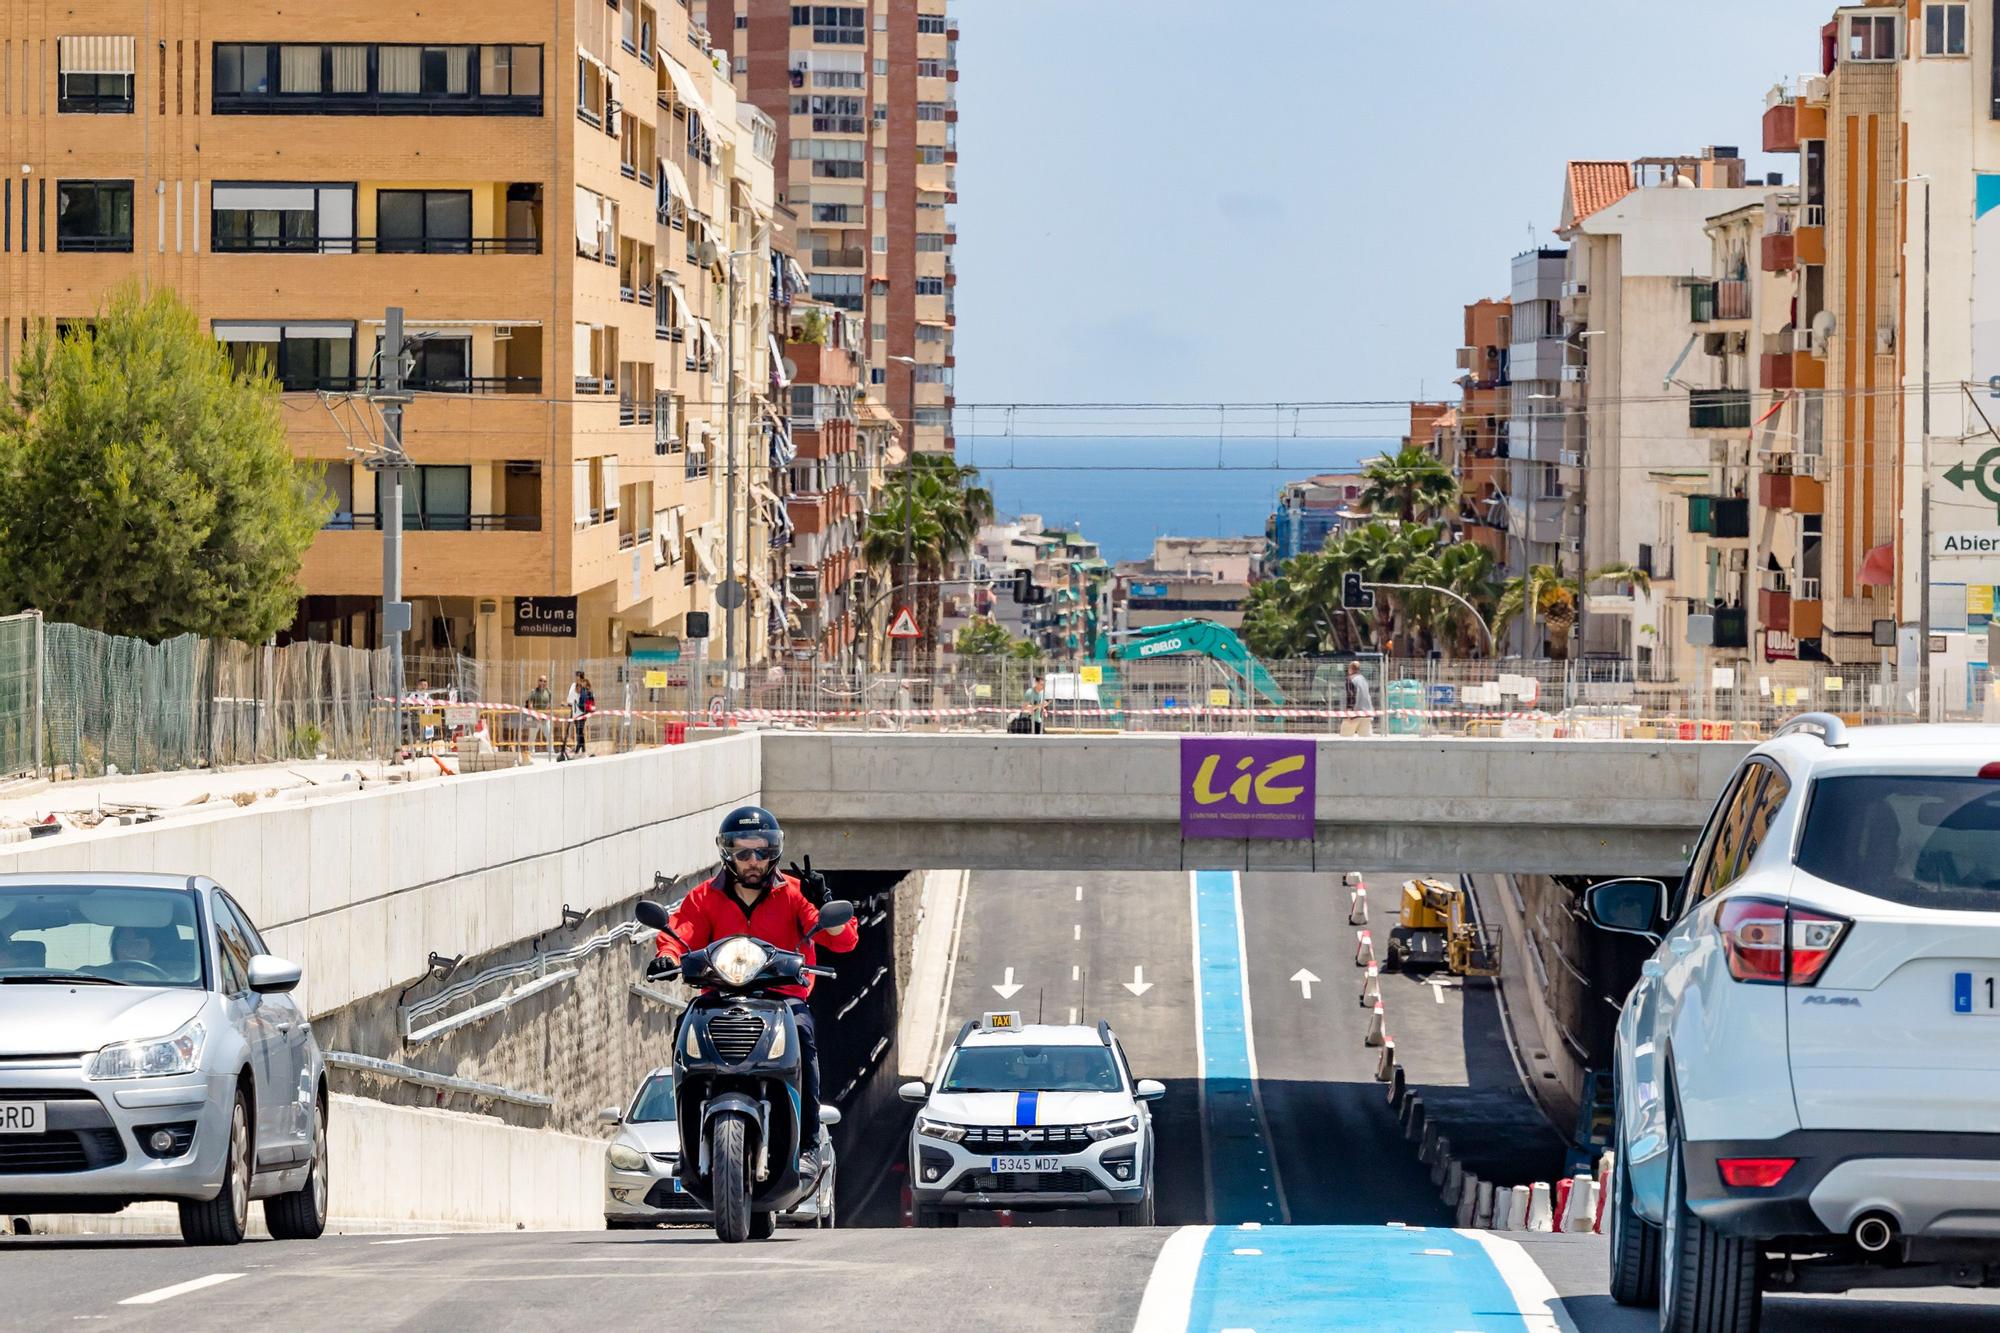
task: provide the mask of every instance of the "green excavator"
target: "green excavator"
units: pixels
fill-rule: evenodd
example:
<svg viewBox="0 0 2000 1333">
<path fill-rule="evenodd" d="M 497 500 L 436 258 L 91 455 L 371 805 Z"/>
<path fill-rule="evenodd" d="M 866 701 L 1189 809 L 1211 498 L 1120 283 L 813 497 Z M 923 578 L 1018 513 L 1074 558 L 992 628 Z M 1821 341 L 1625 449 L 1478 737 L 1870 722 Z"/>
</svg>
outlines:
<svg viewBox="0 0 2000 1333">
<path fill-rule="evenodd" d="M 1110 640 L 1099 639 L 1098 665 L 1105 666 L 1107 706 L 1114 708 L 1123 691 L 1116 688 L 1116 664 L 1132 664 L 1170 656 L 1201 656 L 1216 662 L 1232 673 L 1229 682 L 1235 704 L 1249 703 L 1253 692 L 1271 705 L 1284 706 L 1287 700 L 1270 674 L 1235 632 L 1215 622 L 1195 617 L 1127 632 Z"/>
</svg>

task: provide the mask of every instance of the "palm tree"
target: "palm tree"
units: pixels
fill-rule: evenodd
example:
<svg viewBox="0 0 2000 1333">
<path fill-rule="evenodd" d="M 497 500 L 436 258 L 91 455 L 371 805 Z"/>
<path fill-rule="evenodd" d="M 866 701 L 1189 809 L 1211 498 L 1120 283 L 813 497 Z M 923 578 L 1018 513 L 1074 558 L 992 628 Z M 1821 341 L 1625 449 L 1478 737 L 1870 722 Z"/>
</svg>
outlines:
<svg viewBox="0 0 2000 1333">
<path fill-rule="evenodd" d="M 1583 586 L 1603 579 L 1630 584 L 1644 591 L 1650 589 L 1650 574 L 1635 566 L 1623 562 L 1608 564 L 1586 574 L 1581 583 L 1550 565 L 1534 565 L 1526 576 L 1509 579 L 1501 594 L 1495 615 L 1494 632 L 1498 634 L 1524 613 L 1529 615 L 1531 625 L 1538 615 L 1548 626 L 1550 654 L 1555 659 L 1567 659 Z"/>
<path fill-rule="evenodd" d="M 941 603 L 938 586 L 953 561 L 970 549 L 980 527 L 992 519 L 995 511 L 991 492 L 977 484 L 978 471 L 942 454 L 917 454 L 906 469 L 890 475 L 882 489 L 877 506 L 868 516 L 862 534 L 863 557 L 869 564 L 891 567 L 899 581 L 904 558 L 906 521 L 909 531 L 910 579 L 921 586 L 911 593 L 931 653 L 935 655 Z"/>
<path fill-rule="evenodd" d="M 1361 497 L 1362 504 L 1376 514 L 1398 517 L 1405 525 L 1457 510 L 1459 483 L 1447 467 L 1421 447 L 1413 444 L 1404 446 L 1394 457 L 1379 457 L 1366 464 L 1363 473 L 1366 485 Z"/>
</svg>

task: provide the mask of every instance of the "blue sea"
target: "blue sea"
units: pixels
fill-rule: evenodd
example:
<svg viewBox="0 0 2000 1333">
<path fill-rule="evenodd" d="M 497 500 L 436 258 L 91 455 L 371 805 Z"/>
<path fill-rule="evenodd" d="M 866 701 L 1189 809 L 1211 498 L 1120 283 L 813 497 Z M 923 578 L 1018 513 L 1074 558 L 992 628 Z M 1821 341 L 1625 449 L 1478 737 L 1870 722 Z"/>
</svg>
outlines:
<svg viewBox="0 0 2000 1333">
<path fill-rule="evenodd" d="M 1147 559 L 1156 536 L 1261 536 L 1282 483 L 1320 473 L 1355 469 L 1360 461 L 1394 449 L 1396 441 L 1231 439 L 1095 437 L 1026 439 L 959 434 L 958 460 L 979 468 L 1002 516 L 1038 513 L 1049 526 L 1081 531 L 1110 561 Z"/>
</svg>

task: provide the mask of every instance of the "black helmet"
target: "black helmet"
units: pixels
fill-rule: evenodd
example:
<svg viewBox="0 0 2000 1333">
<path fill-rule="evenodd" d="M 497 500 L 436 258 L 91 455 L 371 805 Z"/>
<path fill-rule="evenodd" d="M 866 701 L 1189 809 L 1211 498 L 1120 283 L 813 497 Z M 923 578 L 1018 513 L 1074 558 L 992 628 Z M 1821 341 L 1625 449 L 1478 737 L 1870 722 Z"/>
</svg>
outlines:
<svg viewBox="0 0 2000 1333">
<path fill-rule="evenodd" d="M 753 838 L 764 841 L 775 856 L 783 850 L 783 831 L 776 817 L 768 810 L 756 805 L 746 805 L 733 810 L 722 820 L 716 839 L 716 845 L 726 862 L 731 847 L 740 839 Z"/>
</svg>

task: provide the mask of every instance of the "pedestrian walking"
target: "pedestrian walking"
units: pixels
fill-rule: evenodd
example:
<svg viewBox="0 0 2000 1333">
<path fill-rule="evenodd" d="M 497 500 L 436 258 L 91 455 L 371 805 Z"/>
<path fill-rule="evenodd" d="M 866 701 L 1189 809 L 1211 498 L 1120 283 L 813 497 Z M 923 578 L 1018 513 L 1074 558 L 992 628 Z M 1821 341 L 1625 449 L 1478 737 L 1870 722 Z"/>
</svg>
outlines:
<svg viewBox="0 0 2000 1333">
<path fill-rule="evenodd" d="M 553 740 L 552 714 L 553 698 L 546 674 L 538 676 L 535 686 L 528 694 L 524 702 L 528 715 L 528 730 L 531 744 L 538 747 Z"/>
<path fill-rule="evenodd" d="M 1343 735 L 1372 735 L 1374 727 L 1372 696 L 1370 686 L 1358 661 L 1350 661 L 1345 682 L 1346 712 L 1359 715 L 1345 719 L 1342 728 Z"/>
<path fill-rule="evenodd" d="M 570 710 L 574 739 L 574 754 L 581 758 L 586 752 L 586 725 L 588 717 L 597 709 L 590 678 L 580 669 L 574 673 L 574 678 L 567 693 L 566 701 Z"/>
<path fill-rule="evenodd" d="M 1032 685 L 1025 691 L 1022 711 L 1009 725 L 1009 731 L 1018 734 L 1042 734 L 1044 730 L 1044 717 L 1046 710 L 1046 681 L 1042 674 L 1038 673 L 1034 676 Z"/>
</svg>

